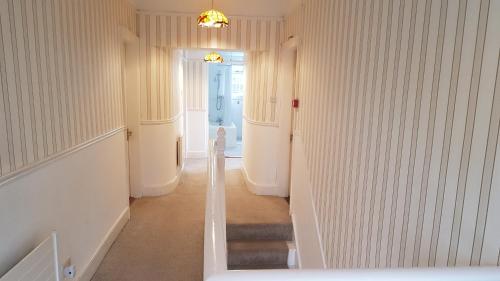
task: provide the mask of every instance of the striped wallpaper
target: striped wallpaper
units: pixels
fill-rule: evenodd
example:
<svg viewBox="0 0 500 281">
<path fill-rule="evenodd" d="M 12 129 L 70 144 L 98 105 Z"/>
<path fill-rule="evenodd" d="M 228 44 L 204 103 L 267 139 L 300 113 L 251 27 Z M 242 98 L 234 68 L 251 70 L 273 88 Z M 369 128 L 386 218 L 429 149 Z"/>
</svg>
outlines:
<svg viewBox="0 0 500 281">
<path fill-rule="evenodd" d="M 123 113 L 121 83 L 122 44 L 119 35 L 119 25 L 123 25 L 135 32 L 135 9 L 124 0 L 0 0 L 0 183 L 16 172 L 41 162 L 53 155 L 71 148 L 123 126 Z"/>
<path fill-rule="evenodd" d="M 248 52 L 246 56 L 247 64 L 246 70 L 247 76 L 247 84 L 244 105 L 244 114 L 246 119 L 271 124 L 277 124 L 278 120 L 276 115 L 277 95 L 276 89 L 277 85 L 278 64 L 279 54 L 279 48 L 275 48 L 275 51 L 269 52 Z M 279 46 L 279 37 L 273 43 Z"/>
<path fill-rule="evenodd" d="M 192 49 L 205 48 L 262 51 L 270 50 L 271 43 L 283 27 L 283 22 L 281 18 L 239 17 L 229 17 L 230 25 L 220 29 L 202 28 L 197 25 L 197 19 L 198 15 L 192 14 L 156 13 L 144 11 L 139 11 L 138 15 L 139 27 L 141 25 L 140 34 L 149 37 L 151 46 L 160 47 Z"/>
<path fill-rule="evenodd" d="M 184 73 L 184 89 L 186 105 L 186 110 L 191 111 L 206 111 L 208 103 L 208 65 L 204 62 L 200 60 L 185 60 L 183 69 Z"/>
<path fill-rule="evenodd" d="M 173 118 L 179 114 L 180 110 L 176 105 L 175 99 L 176 95 L 173 81 L 174 53 L 171 49 L 164 47 L 151 46 L 151 36 L 140 36 L 140 92 L 141 120 L 167 120 Z M 139 31 L 142 32 L 147 26 L 140 25 Z"/>
<path fill-rule="evenodd" d="M 304 0 L 304 6 L 286 19 L 285 33 L 302 37 L 298 52 L 298 95 L 302 105 L 296 116 L 296 129 L 302 131 L 322 241 L 328 265 L 333 268 L 439 266 L 498 265 L 500 257 L 500 166 L 499 132 L 500 128 L 500 1 L 458 0 Z"/>
<path fill-rule="evenodd" d="M 179 111 L 170 100 L 176 96 L 172 94 L 169 72 L 171 57 L 169 50 L 177 48 L 188 49 L 211 48 L 217 49 L 242 50 L 251 53 L 248 57 L 249 64 L 254 61 L 253 65 L 250 69 L 249 87 L 247 95 L 249 101 L 245 115 L 252 120 L 264 122 L 275 122 L 275 103 L 272 97 L 276 95 L 276 80 L 266 79 L 270 77 L 276 77 L 279 48 L 279 43 L 283 37 L 283 22 L 282 18 L 230 17 L 230 26 L 222 29 L 209 29 L 197 27 L 197 15 L 167 13 L 163 14 L 141 11 L 138 15 L 138 27 L 140 40 L 141 70 L 141 114 L 143 120 L 159 120 L 173 118 Z M 260 105 L 251 107 L 254 102 Z M 262 104 L 264 110 L 259 109 Z"/>
</svg>

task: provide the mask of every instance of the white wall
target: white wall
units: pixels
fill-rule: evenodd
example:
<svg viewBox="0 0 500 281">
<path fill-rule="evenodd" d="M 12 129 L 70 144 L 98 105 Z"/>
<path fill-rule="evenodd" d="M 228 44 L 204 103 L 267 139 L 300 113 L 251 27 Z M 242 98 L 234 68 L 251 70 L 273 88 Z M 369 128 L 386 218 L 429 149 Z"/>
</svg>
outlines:
<svg viewBox="0 0 500 281">
<path fill-rule="evenodd" d="M 290 181 L 290 156 L 291 148 L 290 144 L 291 124 L 291 103 L 294 84 L 293 83 L 295 72 L 296 40 L 287 41 L 287 42 L 280 51 L 280 59 L 278 64 L 279 70 L 277 78 L 277 104 L 276 108 L 277 118 L 277 122 L 271 123 L 253 121 L 247 116 L 244 117 L 243 124 L 243 173 L 245 177 L 248 188 L 253 192 L 259 195 L 272 195 L 285 197 L 289 195 Z M 249 98 L 245 97 L 245 103 Z"/>
<path fill-rule="evenodd" d="M 181 167 L 177 167 L 177 140 L 182 134 L 182 118 L 177 118 L 169 122 L 153 123 L 143 122 L 141 126 L 141 156 L 142 178 L 143 183 L 142 190 L 142 196 L 155 196 L 167 194 L 173 191 L 177 185 L 180 178 Z"/>
<path fill-rule="evenodd" d="M 76 266 L 78 276 L 85 272 L 87 276 L 91 276 L 99 259 L 101 245 L 113 240 L 114 236 L 128 219 L 128 177 L 126 167 L 125 135 L 122 129 L 88 146 L 56 159 L 25 175 L 21 175 L 0 187 L 0 276 L 19 261 L 54 230 L 58 232 L 60 244 L 60 259 L 63 264 L 69 257 Z M 85 270 L 90 263 L 89 272 Z M 106 245 L 101 249 L 106 251 Z M 97 259 L 91 262 L 95 255 Z M 111 237 L 107 235 L 112 232 Z"/>
<path fill-rule="evenodd" d="M 207 107 L 208 95 L 208 65 L 202 60 L 207 51 L 201 51 L 189 50 L 184 52 L 185 58 L 183 64 L 183 69 L 184 83 L 183 87 L 184 91 L 184 100 L 186 115 L 186 158 L 202 158 L 207 157 L 208 146 L 208 116 Z"/>
<path fill-rule="evenodd" d="M 237 97 L 232 97 L 231 102 L 231 119 L 237 129 L 237 139 L 242 139 L 242 128 L 243 120 L 242 116 L 243 112 L 243 97 L 241 96 L 235 96 Z"/>
<path fill-rule="evenodd" d="M 178 184 L 182 167 L 177 165 L 177 140 L 184 137 L 184 120 L 183 101 L 184 81 L 182 64 L 183 60 L 182 50 L 170 50 L 171 60 L 169 64 L 171 68 L 170 80 L 168 82 L 171 86 L 170 95 L 171 93 L 170 108 L 174 109 L 168 113 L 178 112 L 170 118 L 155 120 L 148 120 L 142 119 L 140 127 L 140 165 L 142 181 L 140 195 L 143 196 L 156 196 L 168 194 L 173 191 Z M 180 153 L 181 163 L 184 156 L 184 147 Z"/>
<path fill-rule="evenodd" d="M 288 187 L 279 184 L 277 176 L 278 170 L 278 143 L 277 143 L 279 131 L 278 127 L 257 123 L 250 121 L 246 118 L 243 119 L 243 166 L 242 168 L 245 181 L 249 190 L 256 194 L 261 195 L 288 196 Z"/>
<path fill-rule="evenodd" d="M 207 157 L 208 145 L 208 116 L 206 111 L 186 111 L 186 158 L 203 158 Z"/>
</svg>

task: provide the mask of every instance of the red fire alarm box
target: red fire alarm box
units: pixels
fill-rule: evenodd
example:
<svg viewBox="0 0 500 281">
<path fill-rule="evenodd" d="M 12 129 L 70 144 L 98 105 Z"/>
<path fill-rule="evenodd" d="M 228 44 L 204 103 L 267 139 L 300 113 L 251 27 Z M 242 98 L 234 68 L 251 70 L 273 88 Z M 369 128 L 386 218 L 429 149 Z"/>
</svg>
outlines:
<svg viewBox="0 0 500 281">
<path fill-rule="evenodd" d="M 297 99 L 293 99 L 292 102 L 292 107 L 294 108 L 298 108 L 299 106 L 299 100 Z"/>
</svg>

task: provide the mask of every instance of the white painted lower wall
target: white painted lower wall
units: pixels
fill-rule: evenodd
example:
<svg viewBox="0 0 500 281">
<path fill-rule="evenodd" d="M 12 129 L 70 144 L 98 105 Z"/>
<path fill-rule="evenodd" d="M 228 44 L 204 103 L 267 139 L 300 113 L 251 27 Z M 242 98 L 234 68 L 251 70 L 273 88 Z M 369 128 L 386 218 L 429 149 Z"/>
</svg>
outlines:
<svg viewBox="0 0 500 281">
<path fill-rule="evenodd" d="M 128 198 L 129 194 L 128 177 L 126 166 L 125 134 L 123 130 L 119 130 L 114 133 L 90 143 L 86 146 L 68 153 L 13 179 L 0 187 L 0 276 L 19 261 L 54 230 L 58 232 L 61 265 L 70 259 L 72 264 L 76 265 L 77 280 L 87 281 L 92 276 L 101 260 L 119 232 L 129 218 Z"/>
<path fill-rule="evenodd" d="M 207 158 L 208 132 L 208 113 L 204 109 L 199 111 L 186 111 L 186 158 Z"/>
<path fill-rule="evenodd" d="M 289 156 L 290 150 L 289 127 L 280 126 L 273 124 L 264 124 L 257 122 L 253 122 L 244 117 L 243 124 L 243 162 L 242 171 L 246 184 L 250 191 L 258 195 L 267 195 L 285 197 L 289 196 L 289 171 L 290 163 Z"/>
<path fill-rule="evenodd" d="M 142 122 L 141 127 L 141 154 L 142 186 L 142 196 L 158 196 L 167 194 L 171 192 L 175 189 L 179 182 L 182 168 L 177 166 L 177 140 L 182 134 L 182 118 L 178 117 L 173 120 L 164 122 Z"/>
<path fill-rule="evenodd" d="M 279 127 L 253 123 L 244 117 L 243 126 L 243 165 L 242 170 L 246 184 L 250 191 L 258 195 L 288 196 L 288 186 L 278 182 L 278 168 L 279 158 L 278 141 Z"/>
<path fill-rule="evenodd" d="M 294 233 L 297 250 L 299 269 L 317 269 L 326 268 L 324 254 L 321 245 L 321 240 L 319 232 L 318 218 L 316 213 L 312 195 L 312 190 L 301 136 L 299 132 L 294 132 L 294 141 L 292 147 L 291 187 L 290 206 L 290 211 L 294 228 Z"/>
<path fill-rule="evenodd" d="M 291 103 L 294 84 L 290 82 L 293 81 L 295 76 L 295 61 L 296 53 L 294 47 L 298 43 L 292 39 L 285 44 L 280 52 L 279 70 L 278 75 L 276 108 L 277 120 L 275 123 L 258 122 L 250 119 L 244 116 L 243 125 L 243 173 L 248 188 L 254 193 L 260 195 L 269 195 L 285 197 L 289 196 L 290 180 L 290 137 L 292 122 L 292 112 Z M 248 102 L 244 103 L 248 106 Z"/>
</svg>

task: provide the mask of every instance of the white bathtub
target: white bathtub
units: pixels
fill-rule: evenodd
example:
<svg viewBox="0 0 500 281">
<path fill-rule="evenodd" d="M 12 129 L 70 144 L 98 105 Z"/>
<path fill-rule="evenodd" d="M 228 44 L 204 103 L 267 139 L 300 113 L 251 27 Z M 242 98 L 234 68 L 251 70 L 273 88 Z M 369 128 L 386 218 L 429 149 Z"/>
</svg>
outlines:
<svg viewBox="0 0 500 281">
<path fill-rule="evenodd" d="M 237 129 L 234 123 L 231 123 L 230 126 L 225 125 L 221 126 L 215 123 L 210 123 L 209 126 L 209 138 L 211 139 L 215 139 L 217 135 L 217 131 L 219 127 L 223 127 L 225 129 L 226 135 L 226 147 L 231 148 L 231 147 L 235 147 L 237 144 Z"/>
</svg>

